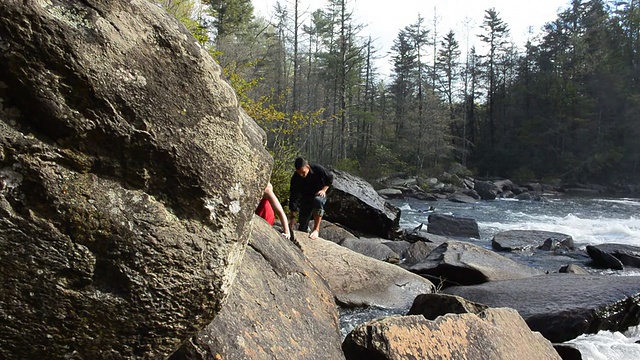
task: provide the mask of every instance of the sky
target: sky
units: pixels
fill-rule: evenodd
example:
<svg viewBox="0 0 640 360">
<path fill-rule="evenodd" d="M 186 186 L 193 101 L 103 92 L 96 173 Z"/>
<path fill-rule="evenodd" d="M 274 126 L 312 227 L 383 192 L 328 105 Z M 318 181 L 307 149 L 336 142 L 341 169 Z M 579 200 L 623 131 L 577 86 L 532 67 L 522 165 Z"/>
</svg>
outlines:
<svg viewBox="0 0 640 360">
<path fill-rule="evenodd" d="M 382 58 L 376 62 L 382 73 L 388 73 L 390 68 L 388 54 L 400 29 L 416 22 L 419 15 L 425 19 L 425 25 L 432 30 L 435 19 L 438 41 L 450 30 L 454 31 L 462 52 L 466 54 L 467 44 L 478 44 L 477 34 L 481 32 L 481 27 L 486 9 L 495 8 L 502 20 L 509 26 L 511 37 L 515 44 L 522 48 L 528 39 L 539 33 L 543 25 L 556 19 L 558 12 L 567 8 L 570 0 L 373 0 L 348 0 L 353 10 L 355 22 L 366 26 L 359 35 L 366 37 L 371 36 Z M 260 15 L 269 18 L 273 13 L 273 8 L 278 1 L 284 6 L 292 9 L 292 0 L 253 0 L 256 15 Z M 300 9 L 309 13 L 318 8 L 326 8 L 327 0 L 300 0 Z M 308 21 L 308 17 L 304 17 L 303 22 Z"/>
</svg>

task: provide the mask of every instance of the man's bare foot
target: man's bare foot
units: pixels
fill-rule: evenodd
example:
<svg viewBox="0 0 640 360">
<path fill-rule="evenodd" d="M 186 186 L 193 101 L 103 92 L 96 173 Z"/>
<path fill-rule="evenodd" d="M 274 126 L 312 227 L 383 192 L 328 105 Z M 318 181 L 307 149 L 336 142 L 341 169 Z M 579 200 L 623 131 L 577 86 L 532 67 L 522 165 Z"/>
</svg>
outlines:
<svg viewBox="0 0 640 360">
<path fill-rule="evenodd" d="M 317 239 L 319 234 L 320 233 L 316 230 L 314 230 L 314 231 L 310 233 L 308 237 L 313 240 Z"/>
</svg>

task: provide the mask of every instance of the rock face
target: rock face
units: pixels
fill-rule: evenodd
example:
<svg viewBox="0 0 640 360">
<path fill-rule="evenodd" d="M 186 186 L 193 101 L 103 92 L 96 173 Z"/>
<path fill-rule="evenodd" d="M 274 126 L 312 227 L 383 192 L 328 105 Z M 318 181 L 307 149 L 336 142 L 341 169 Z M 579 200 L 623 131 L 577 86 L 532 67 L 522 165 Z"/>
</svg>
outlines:
<svg viewBox="0 0 640 360">
<path fill-rule="evenodd" d="M 493 282 L 472 286 L 446 288 L 444 292 L 493 307 L 508 307 L 516 309 L 534 331 L 538 331 L 552 342 L 564 342 L 585 333 L 595 333 L 600 330 L 623 331 L 640 323 L 640 277 L 622 276 L 618 277 L 608 276 L 561 274 L 552 274 L 533 277 L 524 279 Z"/>
<path fill-rule="evenodd" d="M 478 225 L 475 219 L 455 217 L 453 216 L 437 214 L 430 214 L 428 218 L 428 232 L 432 234 L 457 237 L 480 238 Z"/>
<path fill-rule="evenodd" d="M 364 180 L 344 172 L 332 169 L 334 176 L 334 181 L 327 198 L 325 218 L 329 221 L 342 224 L 348 226 L 351 230 L 388 239 L 394 238 L 399 229 L 400 209 L 388 203 L 375 191 L 371 185 Z"/>
<path fill-rule="evenodd" d="M 384 308 L 399 309 L 404 308 L 408 309 L 417 295 L 433 292 L 433 284 L 426 279 L 394 265 L 370 258 L 323 239 L 309 240 L 306 234 L 296 231 L 295 235 L 302 245 L 303 253 L 327 282 L 338 303 L 345 307 L 360 307 L 375 306 Z"/>
<path fill-rule="evenodd" d="M 431 252 L 427 258 L 419 263 L 410 267 L 410 271 L 436 279 L 440 279 L 445 286 L 454 285 L 467 285 L 478 284 L 490 281 L 525 278 L 542 274 L 539 270 L 525 266 L 491 251 L 469 243 L 454 241 L 449 241 L 439 246 Z"/>
<path fill-rule="evenodd" d="M 328 359 L 344 359 L 340 346 L 341 340 L 339 329 L 337 308 L 333 296 L 326 284 L 305 259 L 298 248 L 275 231 L 261 218 L 256 217 L 250 242 L 236 280 L 233 285 L 228 300 L 212 323 L 172 356 L 170 360 L 203 359 L 215 359 L 217 355 L 224 359 L 316 359 L 320 357 Z"/>
<path fill-rule="evenodd" d="M 271 159 L 262 146 L 264 132 L 240 109 L 232 90 L 222 78 L 220 68 L 175 19 L 147 0 L 63 1 L 48 2 L 8 0 L 0 2 L 0 252 L 0 283 L 0 358 L 163 358 L 172 353 L 180 343 L 211 321 L 226 297 L 246 247 L 253 210 L 269 177 Z"/>
<path fill-rule="evenodd" d="M 533 333 L 514 309 L 489 309 L 478 314 L 445 315 L 433 321 L 429 320 L 420 315 L 389 317 L 375 320 L 361 325 L 348 335 L 343 344 L 346 360 L 382 359 L 398 360 L 407 359 L 457 359 L 518 360 L 561 359 L 551 344 L 538 333 Z"/>
</svg>

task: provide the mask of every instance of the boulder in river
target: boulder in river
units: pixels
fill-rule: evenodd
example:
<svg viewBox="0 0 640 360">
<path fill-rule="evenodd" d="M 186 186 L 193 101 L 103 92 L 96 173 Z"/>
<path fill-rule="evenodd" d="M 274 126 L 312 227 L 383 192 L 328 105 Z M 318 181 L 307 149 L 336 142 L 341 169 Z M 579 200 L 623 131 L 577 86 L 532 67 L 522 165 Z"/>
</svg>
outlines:
<svg viewBox="0 0 640 360">
<path fill-rule="evenodd" d="M 595 246 L 588 245 L 586 248 L 588 254 L 592 260 L 592 266 L 596 267 L 605 268 L 616 270 L 623 270 L 624 268 L 623 263 L 618 258 L 614 256 L 610 253 L 602 250 Z"/>
<path fill-rule="evenodd" d="M 473 197 L 466 194 L 460 191 L 458 191 L 450 194 L 446 197 L 449 201 L 457 203 L 467 203 L 471 204 L 479 201 Z"/>
<path fill-rule="evenodd" d="M 476 219 L 465 218 L 439 214 L 430 214 L 428 218 L 428 225 L 427 232 L 432 234 L 455 237 L 480 238 L 479 229 Z"/>
<path fill-rule="evenodd" d="M 327 197 L 325 220 L 347 226 L 352 230 L 363 234 L 376 236 L 388 239 L 392 239 L 397 236 L 399 229 L 400 209 L 385 201 L 373 188 L 370 184 L 360 178 L 339 170 L 332 169 L 334 176 L 333 184 Z"/>
<path fill-rule="evenodd" d="M 568 249 L 574 249 L 573 240 L 570 235 L 554 232 L 535 230 L 510 230 L 501 232 L 495 235 L 492 240 L 492 248 L 497 251 L 529 251 L 543 246 L 548 239 L 555 241 L 560 246 L 565 247 Z M 549 249 L 551 250 L 552 246 L 550 244 Z"/>
<path fill-rule="evenodd" d="M 551 344 L 538 333 L 532 332 L 519 314 L 513 309 L 500 308 L 502 309 L 488 309 L 478 314 L 448 314 L 431 321 L 420 315 L 394 316 L 373 320 L 357 327 L 347 336 L 342 346 L 347 360 L 374 359 L 428 359 L 503 359 L 536 360 L 543 359 L 560 360 L 560 357 Z"/>
<path fill-rule="evenodd" d="M 588 253 L 592 258 L 596 265 L 602 265 L 606 267 L 611 267 L 617 270 L 620 265 L 609 257 L 613 257 L 618 260 L 621 265 L 640 268 L 640 247 L 623 244 L 610 244 L 601 244 L 587 247 Z"/>
<path fill-rule="evenodd" d="M 238 269 L 247 243 L 254 209 L 269 178 L 272 160 L 264 147 L 265 133 L 241 108 L 220 67 L 175 18 L 150 1 L 7 1 L 0 2 L 0 247 L 0 314 L 0 358 L 35 359 L 72 357 L 90 359 L 119 358 L 165 358 L 183 341 L 209 323 L 220 310 Z"/>
<path fill-rule="evenodd" d="M 442 244 L 432 251 L 425 260 L 409 268 L 413 272 L 435 280 L 440 279 L 445 286 L 456 285 L 467 285 L 478 284 L 490 281 L 525 278 L 541 274 L 539 270 L 521 264 L 486 249 L 470 243 L 455 241 L 450 241 Z"/>
<path fill-rule="evenodd" d="M 443 289 L 445 293 L 461 296 L 465 299 L 495 307 L 508 307 L 516 309 L 525 320 L 532 330 L 538 331 L 552 342 L 565 342 L 585 333 L 596 333 L 601 330 L 623 331 L 640 323 L 640 277 L 561 274 L 550 274 L 520 279 L 491 282 L 472 286 L 459 286 Z"/>
<path fill-rule="evenodd" d="M 478 194 L 482 200 L 494 200 L 497 196 L 500 191 L 497 185 L 492 182 L 488 181 L 484 181 L 476 180 L 474 189 Z"/>
</svg>

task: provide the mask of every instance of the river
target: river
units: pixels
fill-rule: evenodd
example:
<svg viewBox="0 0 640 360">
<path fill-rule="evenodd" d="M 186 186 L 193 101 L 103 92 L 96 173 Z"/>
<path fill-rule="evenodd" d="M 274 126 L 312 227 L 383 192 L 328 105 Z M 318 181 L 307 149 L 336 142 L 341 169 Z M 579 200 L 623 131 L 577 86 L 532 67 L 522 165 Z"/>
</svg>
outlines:
<svg viewBox="0 0 640 360">
<path fill-rule="evenodd" d="M 422 223 L 427 223 L 428 214 L 432 212 L 476 219 L 480 229 L 480 239 L 472 239 L 473 242 L 490 249 L 492 237 L 499 232 L 509 230 L 540 230 L 564 233 L 572 236 L 577 247 L 583 249 L 588 245 L 607 243 L 616 243 L 640 246 L 640 199 L 632 198 L 594 197 L 549 194 L 544 196 L 542 201 L 529 201 L 507 200 L 482 201 L 472 204 L 455 203 L 447 201 L 429 202 L 413 199 L 398 199 L 389 201 L 402 210 L 400 224 L 402 228 L 413 228 Z M 615 360 L 640 359 L 640 344 L 634 343 L 640 340 L 640 327 L 632 327 L 624 333 L 601 332 L 597 334 L 585 335 L 571 341 L 579 347 L 584 359 L 603 360 Z M 587 259 L 565 258 L 566 262 L 577 262 L 591 272 L 615 276 L 640 275 L 640 269 L 626 269 L 622 271 L 608 271 L 589 269 L 586 265 Z M 558 259 L 536 257 L 535 263 L 527 262 L 531 265 L 544 269 L 558 264 Z M 345 316 L 357 316 L 354 314 L 345 314 Z"/>
</svg>

